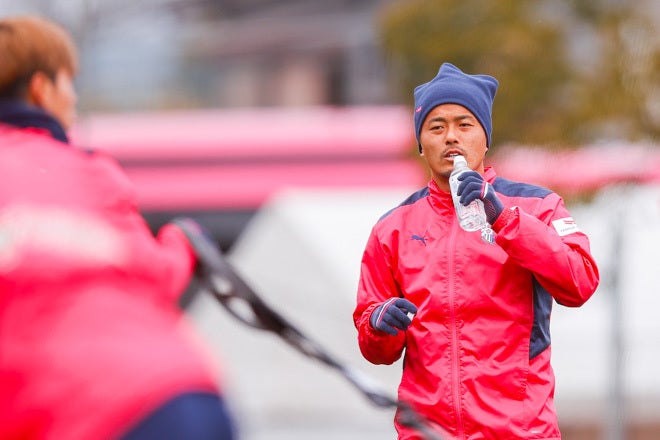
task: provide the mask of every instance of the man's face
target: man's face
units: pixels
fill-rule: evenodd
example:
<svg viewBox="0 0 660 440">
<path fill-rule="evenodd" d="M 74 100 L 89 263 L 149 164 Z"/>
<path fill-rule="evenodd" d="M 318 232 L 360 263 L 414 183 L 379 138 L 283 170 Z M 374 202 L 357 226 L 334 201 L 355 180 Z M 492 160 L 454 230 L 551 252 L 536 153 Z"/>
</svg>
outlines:
<svg viewBox="0 0 660 440">
<path fill-rule="evenodd" d="M 60 69 L 57 73 L 54 81 L 48 80 L 43 93 L 41 104 L 43 108 L 60 122 L 64 129 L 70 128 L 73 123 L 76 116 L 76 108 L 77 96 L 74 87 L 72 78 L 68 71 L 64 69 Z"/>
<path fill-rule="evenodd" d="M 441 104 L 430 111 L 422 125 L 420 133 L 420 143 L 422 147 L 422 154 L 431 172 L 433 179 L 442 190 L 449 191 L 448 178 L 453 169 L 453 155 L 461 155 L 465 157 L 470 167 L 483 174 L 484 168 L 483 162 L 487 149 L 487 139 L 484 129 L 474 115 L 463 106 L 455 104 Z"/>
</svg>

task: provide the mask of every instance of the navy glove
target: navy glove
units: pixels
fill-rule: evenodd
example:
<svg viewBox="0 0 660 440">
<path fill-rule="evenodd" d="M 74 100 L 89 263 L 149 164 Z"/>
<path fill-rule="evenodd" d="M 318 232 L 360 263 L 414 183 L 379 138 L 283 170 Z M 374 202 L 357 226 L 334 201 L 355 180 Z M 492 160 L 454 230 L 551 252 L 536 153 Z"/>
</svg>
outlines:
<svg viewBox="0 0 660 440">
<path fill-rule="evenodd" d="M 461 174 L 457 179 L 461 182 L 456 193 L 460 196 L 460 204 L 466 206 L 474 200 L 478 199 L 482 200 L 488 222 L 493 225 L 503 210 L 503 205 L 492 186 L 487 182 L 483 178 L 477 171 L 469 171 Z"/>
<path fill-rule="evenodd" d="M 406 299 L 402 298 L 391 298 L 380 305 L 373 311 L 370 317 L 370 323 L 373 328 L 384 332 L 394 336 L 398 333 L 398 330 L 406 330 L 410 325 L 412 321 L 406 314 L 411 313 L 415 314 L 418 308 L 412 303 Z"/>
</svg>

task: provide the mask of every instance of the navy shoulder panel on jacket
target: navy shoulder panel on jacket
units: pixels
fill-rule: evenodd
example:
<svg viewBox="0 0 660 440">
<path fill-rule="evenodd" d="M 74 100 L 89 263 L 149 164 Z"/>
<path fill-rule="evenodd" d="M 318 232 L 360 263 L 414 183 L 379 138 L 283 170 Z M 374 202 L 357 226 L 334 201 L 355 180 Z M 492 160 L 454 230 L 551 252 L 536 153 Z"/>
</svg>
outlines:
<svg viewBox="0 0 660 440">
<path fill-rule="evenodd" d="M 521 197 L 544 198 L 552 193 L 552 191 L 542 187 L 531 184 L 512 181 L 498 176 L 493 183 L 495 191 L 503 195 L 511 197 Z"/>
<path fill-rule="evenodd" d="M 397 209 L 403 206 L 409 205 L 414 203 L 423 198 L 429 196 L 430 192 L 428 187 L 424 187 L 409 196 L 402 202 L 398 205 L 390 210 L 380 217 L 378 221 L 382 220 L 388 216 Z"/>
</svg>

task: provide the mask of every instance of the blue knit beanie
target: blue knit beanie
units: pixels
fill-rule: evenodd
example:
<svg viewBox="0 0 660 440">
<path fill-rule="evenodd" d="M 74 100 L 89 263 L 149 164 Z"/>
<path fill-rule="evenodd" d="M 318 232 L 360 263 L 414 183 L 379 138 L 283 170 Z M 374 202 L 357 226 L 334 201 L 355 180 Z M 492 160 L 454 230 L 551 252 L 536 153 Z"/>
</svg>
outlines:
<svg viewBox="0 0 660 440">
<path fill-rule="evenodd" d="M 499 82 L 494 77 L 486 75 L 471 75 L 463 73 L 460 69 L 449 63 L 443 63 L 434 79 L 424 84 L 417 86 L 414 90 L 415 108 L 414 121 L 416 137 L 421 153 L 420 134 L 422 125 L 426 117 L 432 109 L 442 104 L 452 103 L 461 105 L 473 113 L 484 129 L 487 139 L 487 148 L 491 145 L 492 122 L 492 106 Z"/>
</svg>

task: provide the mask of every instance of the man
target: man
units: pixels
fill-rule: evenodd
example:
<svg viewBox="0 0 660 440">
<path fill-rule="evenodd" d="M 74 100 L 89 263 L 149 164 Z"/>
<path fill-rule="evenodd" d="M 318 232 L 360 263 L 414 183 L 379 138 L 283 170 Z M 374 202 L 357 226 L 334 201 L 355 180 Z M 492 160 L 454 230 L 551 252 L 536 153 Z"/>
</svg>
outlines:
<svg viewBox="0 0 660 440">
<path fill-rule="evenodd" d="M 354 318 L 361 352 L 373 364 L 391 364 L 400 358 L 405 348 L 399 396 L 457 439 L 560 439 L 560 434 L 553 402 L 554 378 L 550 362 L 549 319 L 553 299 L 566 306 L 579 307 L 595 292 L 599 279 L 598 269 L 590 254 L 588 237 L 579 230 L 558 195 L 543 188 L 499 178 L 492 167 L 484 166 L 484 159 L 491 142 L 491 110 L 498 82 L 488 75 L 469 75 L 446 62 L 432 81 L 416 87 L 414 123 L 420 152 L 432 173 L 428 186 L 414 194 L 379 220 L 372 230 L 363 257 Z M 466 232 L 458 226 L 448 181 L 456 154 L 464 156 L 472 170 L 464 175 L 458 190 L 463 206 L 476 199 L 483 201 L 489 222 L 496 235 L 493 244 L 481 239 L 479 232 Z M 417 434 L 394 420 L 400 439 L 419 439 Z"/>
<path fill-rule="evenodd" d="M 219 390 L 214 368 L 175 304 L 195 267 L 195 257 L 181 230 L 169 224 L 154 238 L 138 211 L 134 188 L 114 161 L 103 154 L 80 150 L 68 145 L 66 131 L 74 121 L 76 97 L 72 81 L 77 69 L 77 55 L 70 37 L 62 27 L 42 18 L 30 16 L 0 19 L 0 174 L 4 182 L 0 187 L 0 439 L 115 439 L 134 440 L 157 439 L 225 440 L 234 438 L 231 421 Z"/>
</svg>

